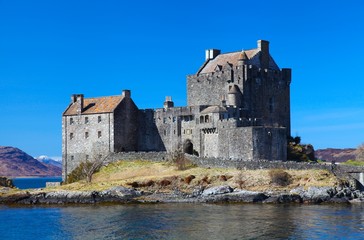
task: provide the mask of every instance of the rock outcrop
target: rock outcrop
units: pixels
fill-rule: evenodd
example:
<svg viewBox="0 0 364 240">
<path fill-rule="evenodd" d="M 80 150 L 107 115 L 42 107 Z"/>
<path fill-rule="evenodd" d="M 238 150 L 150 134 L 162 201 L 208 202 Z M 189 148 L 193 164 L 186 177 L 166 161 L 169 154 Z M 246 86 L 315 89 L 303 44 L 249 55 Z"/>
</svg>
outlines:
<svg viewBox="0 0 364 240">
<path fill-rule="evenodd" d="M 347 187 L 338 188 L 324 187 L 311 187 L 306 190 L 302 188 L 296 188 L 288 192 L 257 192 L 238 189 L 233 189 L 229 186 L 220 186 L 203 189 L 197 189 L 194 193 L 189 195 L 178 190 L 168 193 L 162 192 L 145 192 L 134 189 L 118 186 L 102 191 L 67 191 L 63 190 L 47 192 L 43 190 L 39 190 L 31 192 L 26 191 L 0 196 L 0 203 L 7 204 L 85 204 L 108 203 L 136 203 L 177 202 L 202 203 L 225 203 L 229 202 L 252 203 L 309 203 L 313 204 L 326 203 L 353 203 L 364 202 L 364 193 Z"/>
<path fill-rule="evenodd" d="M 0 177 L 0 187 L 6 187 L 13 188 L 14 186 L 12 180 L 5 177 Z"/>
</svg>

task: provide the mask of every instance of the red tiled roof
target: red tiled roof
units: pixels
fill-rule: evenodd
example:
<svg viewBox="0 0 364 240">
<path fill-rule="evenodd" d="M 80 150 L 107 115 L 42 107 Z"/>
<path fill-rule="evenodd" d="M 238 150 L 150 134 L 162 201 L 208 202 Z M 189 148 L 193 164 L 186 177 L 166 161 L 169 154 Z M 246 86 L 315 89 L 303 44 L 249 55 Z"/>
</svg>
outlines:
<svg viewBox="0 0 364 240">
<path fill-rule="evenodd" d="M 125 97 L 121 96 L 107 96 L 109 97 L 89 98 L 84 98 L 84 103 L 83 107 L 82 114 L 89 114 L 106 113 L 113 112 L 115 109 L 123 99 Z M 70 105 L 64 113 L 63 115 L 77 115 L 77 104 L 75 103 L 71 103 Z"/>
</svg>

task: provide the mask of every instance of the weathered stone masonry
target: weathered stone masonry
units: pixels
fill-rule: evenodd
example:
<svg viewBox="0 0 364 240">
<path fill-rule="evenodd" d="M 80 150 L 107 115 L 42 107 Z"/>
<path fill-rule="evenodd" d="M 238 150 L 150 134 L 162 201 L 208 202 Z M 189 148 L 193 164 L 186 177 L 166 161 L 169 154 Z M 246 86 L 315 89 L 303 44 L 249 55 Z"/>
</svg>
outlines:
<svg viewBox="0 0 364 240">
<path fill-rule="evenodd" d="M 64 178 L 82 161 L 98 156 L 105 156 L 111 153 L 139 151 L 172 152 L 181 147 L 186 153 L 194 154 L 207 158 L 255 160 L 259 159 L 272 160 L 286 160 L 286 137 L 290 135 L 290 91 L 291 69 L 280 69 L 269 53 L 269 42 L 260 39 L 256 48 L 250 50 L 227 53 L 215 49 L 207 50 L 205 61 L 196 74 L 187 76 L 187 99 L 188 105 L 184 107 L 175 107 L 171 97 L 166 97 L 163 108 L 139 110 L 134 103 L 129 90 L 125 90 L 121 96 L 117 96 L 97 98 L 84 98 L 82 94 L 72 95 L 71 103 L 63 114 L 63 146 Z"/>
</svg>

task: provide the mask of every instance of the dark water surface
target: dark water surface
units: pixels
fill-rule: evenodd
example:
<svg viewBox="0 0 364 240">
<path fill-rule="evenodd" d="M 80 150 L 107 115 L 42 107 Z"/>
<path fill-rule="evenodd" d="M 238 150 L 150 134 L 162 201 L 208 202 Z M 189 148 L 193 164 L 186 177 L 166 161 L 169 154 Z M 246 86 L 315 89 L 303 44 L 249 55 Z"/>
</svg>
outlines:
<svg viewBox="0 0 364 240">
<path fill-rule="evenodd" d="M 6 239 L 364 239 L 364 205 L 284 205 L 240 204 L 143 204 L 135 205 L 99 205 L 51 207 L 18 207 L 0 206 L 0 239 Z"/>
<path fill-rule="evenodd" d="M 40 188 L 44 188 L 46 186 L 46 182 L 60 182 L 62 181 L 62 177 L 60 176 L 58 177 L 30 177 L 14 178 L 12 179 L 13 183 L 17 188 L 22 189 Z"/>
</svg>

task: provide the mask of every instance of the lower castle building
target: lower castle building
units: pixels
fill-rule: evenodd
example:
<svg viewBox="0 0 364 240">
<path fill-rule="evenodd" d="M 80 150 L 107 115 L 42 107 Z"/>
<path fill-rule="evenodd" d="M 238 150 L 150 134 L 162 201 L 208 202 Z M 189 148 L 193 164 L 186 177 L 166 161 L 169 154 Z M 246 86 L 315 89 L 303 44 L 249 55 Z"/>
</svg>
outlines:
<svg viewBox="0 0 364 240">
<path fill-rule="evenodd" d="M 117 152 L 140 151 L 163 151 L 172 152 L 181 148 L 185 153 L 197 155 L 201 157 L 212 157 L 221 158 L 223 162 L 230 159 L 255 160 L 286 160 L 287 148 L 287 136 L 290 136 L 290 95 L 291 69 L 280 69 L 269 53 L 269 41 L 259 40 L 256 48 L 249 50 L 226 53 L 222 53 L 215 49 L 206 50 L 206 59 L 196 74 L 187 76 L 187 107 L 175 107 L 171 97 L 167 97 L 161 109 L 139 109 L 133 101 L 129 90 L 124 90 L 121 95 L 95 98 L 84 98 L 84 94 L 75 94 L 71 96 L 71 102 L 63 114 L 62 121 L 62 134 L 63 180 L 82 161 L 105 157 L 110 153 Z"/>
</svg>

